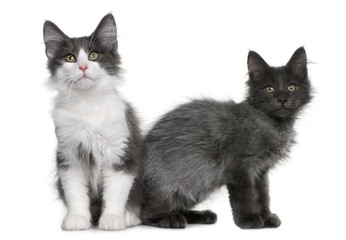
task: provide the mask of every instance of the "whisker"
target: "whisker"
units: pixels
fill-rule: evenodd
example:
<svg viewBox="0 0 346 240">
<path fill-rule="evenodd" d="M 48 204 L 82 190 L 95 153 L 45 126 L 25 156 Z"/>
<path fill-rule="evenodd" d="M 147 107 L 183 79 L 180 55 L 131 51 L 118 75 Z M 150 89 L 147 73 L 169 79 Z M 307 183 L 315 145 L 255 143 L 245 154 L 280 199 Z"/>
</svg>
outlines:
<svg viewBox="0 0 346 240">
<path fill-rule="evenodd" d="M 60 80 L 56 86 L 54 86 L 54 89 L 56 89 L 63 83 L 67 80 L 69 79 L 67 78 L 62 79 L 61 82 Z"/>
<path fill-rule="evenodd" d="M 68 94 L 66 101 L 67 99 L 67 102 L 69 102 L 69 98 L 73 84 L 75 82 L 71 81 L 71 83 L 70 88 Z"/>
</svg>

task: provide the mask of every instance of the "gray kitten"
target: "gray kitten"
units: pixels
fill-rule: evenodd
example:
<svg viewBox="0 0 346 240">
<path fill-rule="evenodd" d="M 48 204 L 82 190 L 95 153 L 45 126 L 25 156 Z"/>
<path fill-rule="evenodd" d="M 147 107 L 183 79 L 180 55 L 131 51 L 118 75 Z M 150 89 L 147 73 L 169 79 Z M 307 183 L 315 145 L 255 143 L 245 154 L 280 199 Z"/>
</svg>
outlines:
<svg viewBox="0 0 346 240">
<path fill-rule="evenodd" d="M 144 224 L 154 226 L 168 228 L 184 228 L 187 223 L 198 223 L 211 224 L 216 222 L 218 216 L 210 211 L 195 211 L 191 210 L 194 206 L 204 200 L 216 189 L 224 185 L 227 186 L 235 224 L 241 228 L 251 228 L 278 227 L 281 223 L 277 215 L 272 213 L 269 206 L 268 177 L 269 170 L 282 159 L 286 158 L 290 148 L 294 141 L 294 132 L 293 127 L 299 113 L 310 100 L 310 84 L 308 77 L 306 51 L 302 47 L 296 50 L 286 66 L 278 67 L 270 67 L 257 53 L 250 51 L 248 57 L 248 68 L 249 74 L 247 99 L 239 104 L 232 101 L 220 102 L 209 99 L 192 101 L 173 110 L 162 117 L 144 139 L 145 151 L 143 183 L 144 193 L 144 206 L 141 213 Z"/>
<path fill-rule="evenodd" d="M 138 224 L 141 192 L 138 175 L 142 153 L 141 147 L 142 141 L 136 117 L 130 105 L 121 98 L 117 91 L 118 75 L 120 67 L 120 57 L 117 50 L 117 32 L 114 17 L 109 13 L 101 21 L 94 32 L 89 37 L 71 38 L 66 35 L 53 22 L 45 21 L 43 30 L 49 69 L 51 73 L 50 84 L 58 93 L 54 102 L 53 117 L 58 143 L 57 153 L 58 187 L 60 195 L 67 208 L 67 213 L 62 223 L 62 229 L 67 230 L 78 230 L 87 229 L 93 224 L 104 230 L 115 230 Z"/>
</svg>

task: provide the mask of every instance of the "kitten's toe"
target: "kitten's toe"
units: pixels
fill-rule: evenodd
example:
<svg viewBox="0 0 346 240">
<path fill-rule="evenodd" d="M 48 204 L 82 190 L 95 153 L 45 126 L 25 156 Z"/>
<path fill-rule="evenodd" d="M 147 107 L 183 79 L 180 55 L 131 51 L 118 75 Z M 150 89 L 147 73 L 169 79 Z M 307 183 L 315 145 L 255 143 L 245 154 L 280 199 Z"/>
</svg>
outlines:
<svg viewBox="0 0 346 240">
<path fill-rule="evenodd" d="M 217 219 L 217 215 L 213 212 L 209 210 L 204 210 L 206 211 L 202 211 L 203 217 L 204 215 L 203 220 L 203 224 L 212 224 L 216 223 Z"/>
<path fill-rule="evenodd" d="M 217 215 L 211 211 L 209 210 L 202 211 L 190 210 L 186 210 L 181 212 L 186 219 L 188 223 L 195 224 L 212 224 L 216 223 L 217 219 Z"/>
<path fill-rule="evenodd" d="M 259 215 L 253 214 L 247 216 L 239 218 L 240 219 L 235 219 L 235 222 L 237 226 L 243 229 L 255 229 L 262 228 L 264 227 L 264 223 L 262 219 Z"/>
<path fill-rule="evenodd" d="M 133 213 L 129 211 L 126 211 L 125 216 L 125 223 L 127 227 L 132 226 L 139 225 L 141 222 L 141 220 Z"/>
<path fill-rule="evenodd" d="M 126 225 L 124 217 L 122 216 L 111 214 L 102 214 L 100 218 L 98 228 L 101 230 L 111 231 L 114 230 L 120 230 L 125 229 Z"/>
<path fill-rule="evenodd" d="M 170 228 L 185 228 L 187 224 L 187 222 L 184 216 L 179 214 L 176 214 L 168 216 L 169 218 Z"/>
<path fill-rule="evenodd" d="M 281 222 L 279 218 L 276 214 L 272 214 L 268 216 L 263 218 L 264 223 L 264 227 L 272 228 L 276 228 L 280 226 L 281 224 Z"/>
<path fill-rule="evenodd" d="M 64 219 L 61 226 L 63 230 L 73 231 L 78 230 L 85 230 L 90 228 L 91 224 L 90 222 L 90 218 L 84 216 L 73 214 L 67 214 Z"/>
<path fill-rule="evenodd" d="M 170 214 L 172 215 L 167 215 L 163 217 L 160 218 L 148 219 L 144 223 L 144 224 L 156 227 L 165 228 L 185 228 L 187 224 L 187 222 L 184 216 L 179 214 Z"/>
</svg>

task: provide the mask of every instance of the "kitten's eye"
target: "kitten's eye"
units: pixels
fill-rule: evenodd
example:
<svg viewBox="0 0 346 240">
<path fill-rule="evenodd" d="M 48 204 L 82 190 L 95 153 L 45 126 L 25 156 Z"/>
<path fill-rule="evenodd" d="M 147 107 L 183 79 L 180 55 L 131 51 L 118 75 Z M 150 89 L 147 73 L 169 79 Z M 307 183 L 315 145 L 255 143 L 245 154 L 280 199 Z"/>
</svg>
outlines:
<svg viewBox="0 0 346 240">
<path fill-rule="evenodd" d="M 296 90 L 296 86 L 292 84 L 288 86 L 288 91 L 293 92 Z"/>
<path fill-rule="evenodd" d="M 94 61 L 95 61 L 99 58 L 99 54 L 98 54 L 94 52 L 93 52 L 89 54 L 89 60 Z"/>
<path fill-rule="evenodd" d="M 65 57 L 65 61 L 68 62 L 73 63 L 71 62 L 76 62 L 76 58 L 72 55 L 69 55 Z"/>
<path fill-rule="evenodd" d="M 275 90 L 275 88 L 271 86 L 268 86 L 266 89 L 267 92 L 269 93 L 273 93 Z"/>
</svg>

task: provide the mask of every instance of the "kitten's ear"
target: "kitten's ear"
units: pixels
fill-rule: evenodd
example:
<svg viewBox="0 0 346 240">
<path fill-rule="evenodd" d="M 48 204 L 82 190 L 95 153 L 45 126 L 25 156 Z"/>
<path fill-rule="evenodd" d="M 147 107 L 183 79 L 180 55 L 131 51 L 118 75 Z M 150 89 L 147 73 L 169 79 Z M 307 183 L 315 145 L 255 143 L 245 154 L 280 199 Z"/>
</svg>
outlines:
<svg viewBox="0 0 346 240">
<path fill-rule="evenodd" d="M 45 21 L 43 29 L 44 41 L 46 48 L 46 53 L 47 57 L 51 59 L 52 58 L 56 55 L 60 48 L 64 46 L 64 45 L 69 46 L 71 45 L 68 40 L 68 36 L 63 33 L 54 23 L 49 21 Z"/>
<path fill-rule="evenodd" d="M 248 71 L 250 79 L 251 80 L 256 81 L 254 82 L 259 81 L 263 79 L 265 75 L 266 71 L 269 67 L 269 66 L 263 59 L 259 54 L 253 51 L 249 51 L 247 62 L 248 67 Z"/>
<path fill-rule="evenodd" d="M 105 16 L 102 19 L 94 32 L 92 33 L 91 38 L 91 45 L 95 45 L 103 48 L 107 50 L 112 50 L 117 49 L 117 30 L 115 20 L 112 14 L 110 13 Z"/>
<path fill-rule="evenodd" d="M 302 79 L 306 78 L 307 74 L 307 60 L 306 53 L 304 47 L 299 47 L 294 53 L 289 61 L 286 66 L 294 76 L 300 79 Z"/>
</svg>

